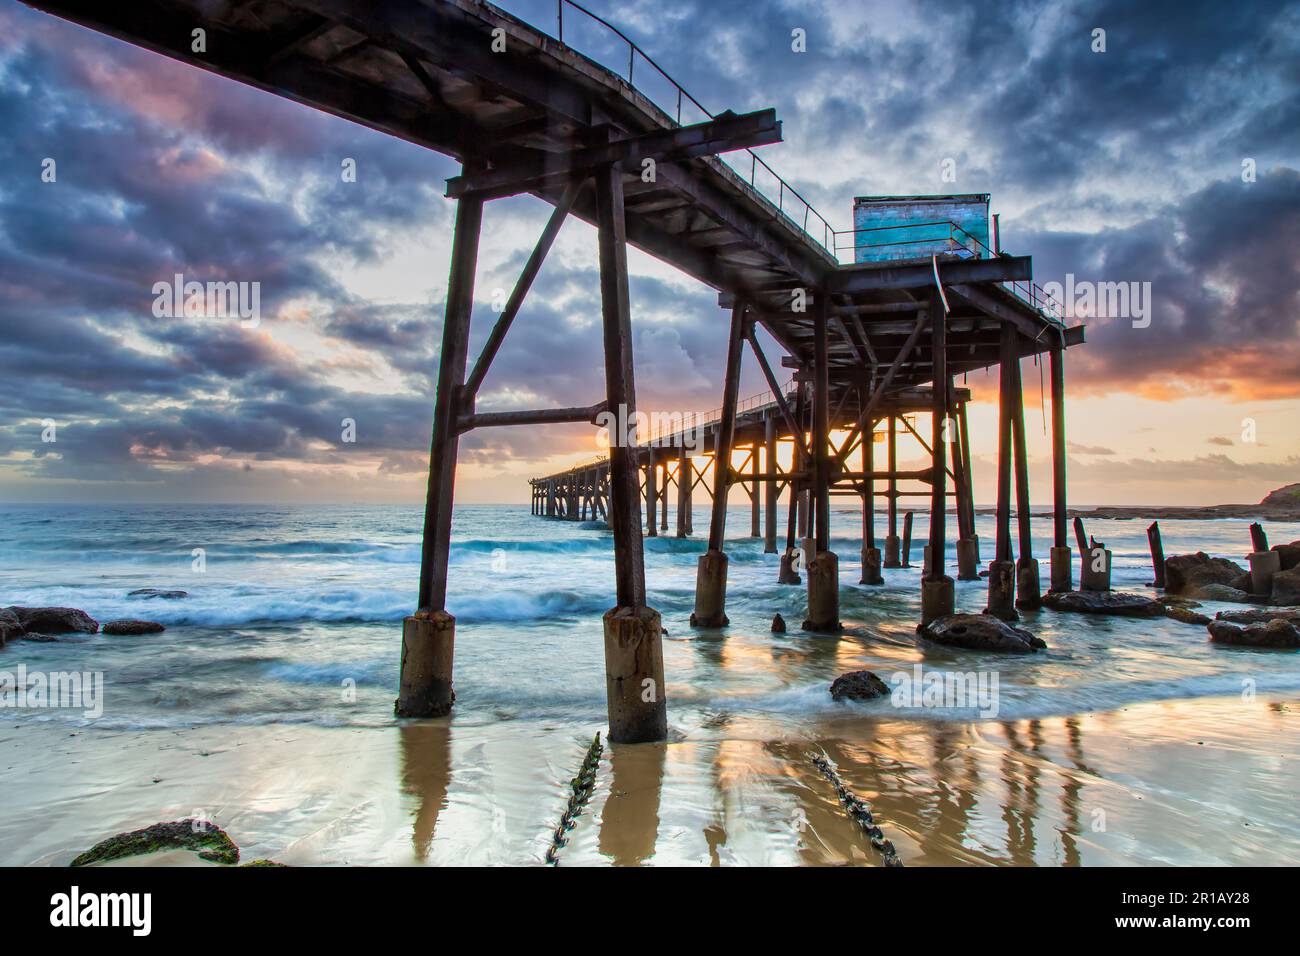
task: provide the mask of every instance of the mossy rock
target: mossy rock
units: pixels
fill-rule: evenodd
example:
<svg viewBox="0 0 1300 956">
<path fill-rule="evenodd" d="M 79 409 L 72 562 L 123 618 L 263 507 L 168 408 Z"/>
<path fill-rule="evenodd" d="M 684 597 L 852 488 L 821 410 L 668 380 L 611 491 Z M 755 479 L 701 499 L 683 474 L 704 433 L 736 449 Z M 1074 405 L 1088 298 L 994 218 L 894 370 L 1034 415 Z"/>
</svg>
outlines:
<svg viewBox="0 0 1300 956">
<path fill-rule="evenodd" d="M 263 858 L 241 864 L 240 868 L 255 867 L 289 867 L 290 865 Z"/>
<path fill-rule="evenodd" d="M 187 819 L 179 821 L 160 823 L 138 830 L 120 834 L 100 842 L 74 859 L 70 865 L 78 867 L 171 849 L 186 849 L 196 851 L 201 859 L 230 866 L 239 862 L 239 849 L 226 833 L 214 824 Z"/>
</svg>

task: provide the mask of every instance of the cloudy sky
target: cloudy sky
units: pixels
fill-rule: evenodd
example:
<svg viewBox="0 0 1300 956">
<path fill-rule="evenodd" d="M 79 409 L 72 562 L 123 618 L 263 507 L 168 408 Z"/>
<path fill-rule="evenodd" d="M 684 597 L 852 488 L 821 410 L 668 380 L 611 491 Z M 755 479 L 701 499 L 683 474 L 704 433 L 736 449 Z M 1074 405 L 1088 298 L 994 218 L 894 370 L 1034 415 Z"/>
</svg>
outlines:
<svg viewBox="0 0 1300 956">
<path fill-rule="evenodd" d="M 1077 503 L 1202 503 L 1252 501 L 1300 475 L 1300 4 L 769 2 L 765 0 L 590 0 L 711 110 L 776 108 L 786 140 L 760 152 L 840 229 L 849 227 L 854 195 L 989 191 L 1008 251 L 1034 256 L 1036 279 L 1151 283 L 1150 324 L 1088 316 L 1088 341 L 1067 362 L 1071 495 Z M 0 415 L 0 501 L 422 501 L 453 205 L 441 196 L 457 165 L 446 158 L 0 0 Z M 586 404 L 601 397 L 595 235 L 583 222 L 569 221 L 483 388 L 479 409 Z M 631 293 L 641 408 L 704 411 L 719 404 L 726 321 L 713 292 L 634 251 Z M 559 426 L 475 432 L 462 442 L 459 501 L 527 501 L 526 478 L 598 453 L 592 428 Z M 492 203 L 485 218 L 471 356 L 491 326 L 493 292 L 509 289 L 550 208 L 526 196 Z M 260 282 L 262 323 L 155 316 L 153 286 L 174 276 Z M 971 376 L 977 500 L 993 498 L 992 376 Z M 1024 363 L 1034 500 L 1050 500 L 1038 368 Z M 550 29 L 552 1 L 502 3 L 503 7 Z M 762 391 L 761 375 L 748 368 L 743 394 Z M 339 176 L 345 158 L 356 160 L 356 183 Z M 805 31 L 807 52 L 792 51 L 793 30 Z M 343 420 L 355 421 L 356 442 L 343 442 Z M 42 181 L 51 158 L 58 177 Z"/>
</svg>

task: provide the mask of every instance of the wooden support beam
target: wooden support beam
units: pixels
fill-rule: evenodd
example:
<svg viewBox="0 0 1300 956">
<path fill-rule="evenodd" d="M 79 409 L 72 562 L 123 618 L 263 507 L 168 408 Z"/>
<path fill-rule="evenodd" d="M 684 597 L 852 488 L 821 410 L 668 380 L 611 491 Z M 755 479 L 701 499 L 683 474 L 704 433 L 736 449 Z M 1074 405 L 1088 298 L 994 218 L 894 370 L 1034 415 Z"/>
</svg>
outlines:
<svg viewBox="0 0 1300 956">
<path fill-rule="evenodd" d="M 863 433 L 863 468 L 865 473 L 863 477 L 863 523 L 862 530 L 863 548 L 876 548 L 874 506 L 874 430 Z"/>
<path fill-rule="evenodd" d="M 973 472 L 971 460 L 970 441 L 966 401 L 961 401 L 958 406 L 958 420 L 960 453 L 962 464 L 962 478 L 961 483 L 962 499 L 965 503 L 966 521 L 965 536 L 969 538 L 976 536 L 976 527 L 973 497 Z"/>
<path fill-rule="evenodd" d="M 860 482 L 868 479 L 897 481 L 902 480 L 916 480 L 930 485 L 933 477 L 933 467 L 913 470 L 899 471 L 878 470 L 864 471 L 847 471 L 837 472 L 835 476 L 836 481 L 849 481 Z"/>
<path fill-rule="evenodd" d="M 904 417 L 900 419 L 907 430 L 920 445 L 925 453 L 933 456 L 933 450 L 930 443 L 925 440 L 915 429 L 907 419 L 908 418 Z M 955 480 L 955 476 L 951 469 L 946 469 L 947 476 Z"/>
<path fill-rule="evenodd" d="M 949 380 L 946 368 L 946 311 L 941 296 L 937 294 L 931 298 L 929 312 L 932 329 L 932 345 L 934 369 L 932 418 L 933 470 L 932 498 L 930 521 L 930 579 L 937 581 L 945 577 L 946 515 L 946 442 L 944 434 L 949 409 L 948 390 Z"/>
<path fill-rule="evenodd" d="M 450 111 L 450 106 L 446 101 L 439 85 L 427 71 L 415 56 L 407 52 L 399 54 L 407 67 L 425 89 L 431 98 L 440 109 Z"/>
<path fill-rule="evenodd" d="M 792 470 L 795 474 L 790 477 L 786 543 L 785 551 L 788 556 L 798 545 L 800 505 L 802 494 L 801 480 L 796 476 L 807 466 L 809 458 L 803 436 L 803 411 L 805 386 L 798 384 L 796 398 L 795 419 L 798 423 L 793 444 Z"/>
<path fill-rule="evenodd" d="M 1050 375 L 1052 402 L 1053 493 L 1054 546 L 1058 548 L 1068 547 L 1067 532 L 1067 507 L 1065 413 L 1064 388 L 1064 345 L 1059 342 L 1053 345 L 1050 355 Z"/>
<path fill-rule="evenodd" d="M 566 186 L 562 197 L 549 218 L 485 344 L 466 383 L 465 393 L 471 404 L 489 368 L 560 230 L 584 184 L 582 181 L 573 181 Z"/>
<path fill-rule="evenodd" d="M 815 503 L 814 534 L 818 553 L 828 550 L 830 541 L 829 524 L 830 510 L 828 493 L 830 481 L 829 442 L 829 366 L 827 346 L 829 298 L 822 289 L 818 291 L 814 315 L 814 359 L 812 452 L 814 468 L 813 486 Z"/>
<path fill-rule="evenodd" d="M 714 486 L 708 550 L 722 552 L 725 539 L 726 507 L 729 482 L 730 458 L 734 433 L 745 322 L 745 304 L 738 301 L 732 309 L 728 343 L 721 415 L 718 425 L 714 458 Z"/>
<path fill-rule="evenodd" d="M 568 177 L 613 165 L 621 169 L 630 163 L 637 166 L 629 172 L 640 172 L 640 165 L 646 158 L 661 164 L 774 143 L 781 141 L 781 126 L 772 108 L 745 114 L 723 113 L 705 122 L 618 138 L 598 145 L 497 166 L 491 170 L 448 179 L 446 196 L 453 198 L 472 193 L 494 198 L 537 190 L 551 180 Z"/>
<path fill-rule="evenodd" d="M 444 315 L 423 534 L 418 607 L 422 610 L 445 610 L 445 604 L 458 432 L 456 427 L 457 403 L 465 371 L 476 265 L 481 227 L 483 203 L 476 199 L 467 199 L 457 203 L 447 297 Z"/>
<path fill-rule="evenodd" d="M 586 422 L 596 424 L 596 418 L 609 408 L 606 400 L 589 406 L 548 409 L 477 413 L 459 416 L 457 420 L 457 432 L 463 433 L 472 429 L 482 427 Z"/>
<path fill-rule="evenodd" d="M 935 278 L 932 263 L 927 261 L 904 265 L 882 266 L 871 264 L 843 266 L 829 274 L 829 292 L 837 294 L 853 294 L 884 289 L 926 289 L 934 286 Z M 956 283 L 965 284 L 987 282 L 1028 281 L 1032 279 L 1032 257 L 1015 257 L 1005 256 L 994 259 L 953 259 L 940 261 L 938 267 L 940 278 L 946 290 Z"/>
<path fill-rule="evenodd" d="M 313 15 L 309 15 L 301 26 L 283 40 L 276 50 L 263 59 L 262 69 L 270 69 L 334 27 L 334 23 L 326 18 Z"/>
<path fill-rule="evenodd" d="M 891 414 L 888 419 L 887 448 L 887 468 L 889 473 L 888 530 L 889 537 L 894 537 L 898 535 L 896 494 L 897 490 L 897 472 L 896 449 L 897 438 L 896 427 L 896 416 Z"/>
<path fill-rule="evenodd" d="M 1015 456 L 1015 483 L 1017 518 L 1019 537 L 1019 560 L 1024 561 L 1033 557 L 1026 443 L 1022 381 L 1020 358 L 1015 358 L 1012 368 L 1013 402 L 1011 407 L 1013 440 Z"/>
<path fill-rule="evenodd" d="M 925 303 L 921 301 L 906 301 L 904 302 L 876 303 L 868 303 L 856 304 L 851 302 L 833 307 L 835 312 L 842 315 L 854 315 L 858 316 L 914 312 L 922 311 L 925 307 Z"/>
<path fill-rule="evenodd" d="M 1044 348 L 1052 340 L 1048 337 L 1059 334 L 1034 310 L 1008 294 L 1005 298 L 990 290 L 971 285 L 958 283 L 951 286 L 947 289 L 978 310 L 994 317 L 1001 322 L 1014 324 L 1026 342 L 1041 344 Z"/>
<path fill-rule="evenodd" d="M 766 486 L 765 497 L 764 553 L 776 553 L 777 521 L 777 510 L 780 485 L 777 481 L 769 481 Z M 777 433 L 776 419 L 769 415 L 765 420 L 765 461 L 768 471 L 776 472 Z M 797 436 L 792 436 L 797 441 Z"/>
<path fill-rule="evenodd" d="M 649 446 L 646 450 L 647 462 L 645 480 L 646 522 L 646 535 L 650 537 L 657 537 L 656 520 L 656 512 L 658 492 L 657 481 L 658 476 L 654 448 Z"/>
<path fill-rule="evenodd" d="M 763 374 L 766 381 L 775 398 L 776 405 L 784 420 L 793 440 L 802 445 L 803 441 L 803 436 L 778 382 L 774 375 L 768 362 L 758 343 L 752 323 L 746 329 L 746 338 Z"/>
<path fill-rule="evenodd" d="M 630 317 L 622 175 L 617 169 L 606 168 L 595 175 L 599 227 L 598 235 L 607 403 L 625 421 L 635 421 L 635 392 Z M 625 436 L 612 436 L 609 457 L 610 483 L 610 523 L 614 538 L 617 604 L 621 608 L 640 608 L 646 605 L 642 530 L 638 504 L 638 485 L 635 449 L 627 446 Z"/>
<path fill-rule="evenodd" d="M 926 315 L 920 314 L 914 324 L 910 334 L 896 357 L 875 389 L 865 407 L 859 414 L 857 422 L 851 431 L 850 437 L 866 428 L 876 407 L 880 404 L 887 390 L 902 367 L 908 360 L 919 339 L 926 322 Z"/>
<path fill-rule="evenodd" d="M 692 493 L 694 485 L 694 468 L 693 459 L 683 445 L 678 450 L 677 493 L 676 516 L 676 531 L 678 537 L 687 537 L 693 532 L 692 511 Z"/>
<path fill-rule="evenodd" d="M 1011 410 L 1014 399 L 1014 387 L 1012 379 L 1013 365 L 1018 362 L 1017 331 L 1013 324 L 1008 323 L 1003 325 L 1001 332 L 1001 348 L 999 402 L 998 484 L 996 514 L 996 542 L 995 561 L 1012 561 L 1012 549 L 1010 533 L 1012 431 L 1011 424 Z"/>
</svg>

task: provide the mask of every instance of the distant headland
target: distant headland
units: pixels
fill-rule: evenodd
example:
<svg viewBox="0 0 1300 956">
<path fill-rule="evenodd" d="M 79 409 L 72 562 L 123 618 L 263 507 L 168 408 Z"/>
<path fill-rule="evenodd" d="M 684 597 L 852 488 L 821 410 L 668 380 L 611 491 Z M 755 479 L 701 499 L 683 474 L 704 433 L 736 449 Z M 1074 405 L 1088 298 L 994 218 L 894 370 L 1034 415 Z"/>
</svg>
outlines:
<svg viewBox="0 0 1300 956">
<path fill-rule="evenodd" d="M 1244 518 L 1278 521 L 1300 521 L 1300 483 L 1292 483 L 1271 491 L 1258 504 L 1227 504 L 1200 506 L 1170 506 L 1154 505 L 1132 506 L 1104 506 L 1082 509 L 1069 509 L 1070 516 L 1118 519 L 1177 519 L 1198 520 L 1222 518 Z M 1035 517 L 1051 517 L 1051 511 L 1038 512 Z M 992 513 L 994 509 L 982 508 L 979 513 Z"/>
</svg>

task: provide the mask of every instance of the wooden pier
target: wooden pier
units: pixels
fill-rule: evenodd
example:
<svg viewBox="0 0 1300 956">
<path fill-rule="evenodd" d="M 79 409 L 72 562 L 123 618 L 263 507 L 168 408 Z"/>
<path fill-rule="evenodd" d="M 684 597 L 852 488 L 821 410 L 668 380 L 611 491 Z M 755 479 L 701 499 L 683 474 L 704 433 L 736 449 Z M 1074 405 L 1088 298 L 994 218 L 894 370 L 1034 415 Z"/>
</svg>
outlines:
<svg viewBox="0 0 1300 956">
<path fill-rule="evenodd" d="M 748 149 L 781 140 L 780 124 L 771 110 L 710 115 L 629 40 L 625 76 L 599 65 L 563 43 L 565 18 L 586 17 L 613 29 L 577 4 L 560 0 L 551 34 L 475 0 L 159 0 L 117 4 L 94 0 L 27 0 L 28 5 L 456 158 L 463 166 L 446 191 L 457 206 L 434 417 L 418 606 L 404 624 L 398 715 L 416 718 L 446 714 L 452 705 L 455 622 L 445 607 L 458 438 L 472 428 L 596 420 L 607 411 L 630 421 L 636 410 L 626 249 L 631 244 L 719 291 L 718 337 L 728 345 L 720 414 L 706 427 L 702 469 L 680 439 L 650 443 L 616 433 L 606 460 L 532 481 L 534 513 L 572 519 L 601 518 L 613 529 L 616 601 L 604 620 L 610 739 L 616 743 L 665 739 L 667 732 L 660 617 L 646 601 L 642 536 L 666 529 L 670 490 L 676 506 L 676 534 L 691 535 L 690 506 L 699 485 L 712 497 L 708 550 L 700 559 L 694 619 L 700 627 L 726 624 L 725 507 L 732 484 L 749 490 L 752 530 L 774 551 L 778 540 L 777 494 L 793 488 L 785 529 L 783 580 L 791 579 L 790 556 L 801 541 L 809 598 L 808 629 L 838 630 L 838 558 L 830 549 L 830 496 L 850 493 L 864 501 L 864 565 L 887 569 L 898 564 L 897 501 L 917 482 L 931 502 L 929 559 L 922 583 L 924 620 L 953 613 L 953 583 L 945 568 L 946 502 L 955 498 L 960 571 L 970 577 L 976 558 L 964 392 L 953 381 L 968 372 L 1000 365 L 998 533 L 990 583 L 990 611 L 1011 614 L 1018 583 L 1021 603 L 1039 598 L 1030 536 L 1019 359 L 1045 353 L 1051 362 L 1055 523 L 1051 584 L 1071 587 L 1066 523 L 1063 350 L 1082 341 L 1082 327 L 1065 328 L 1032 282 L 1031 259 L 965 246 L 923 258 L 841 265 L 830 223 Z M 604 393 L 576 396 L 574 407 L 509 413 L 477 410 L 476 396 L 565 218 L 571 214 L 597 227 L 604 357 Z M 478 246 L 486 203 L 525 192 L 555 207 L 480 355 L 469 365 L 468 344 Z M 929 417 L 931 466 L 923 473 L 897 471 L 894 439 L 913 413 Z M 771 400 L 742 409 L 737 390 L 745 352 L 765 373 Z M 776 366 L 793 373 L 793 384 L 781 386 L 754 333 L 762 327 L 783 351 Z M 669 80 L 677 102 L 656 104 L 636 88 L 639 75 Z M 881 495 L 890 505 L 883 557 L 875 547 L 874 500 Z M 1013 468 L 1019 516 L 1018 560 L 1013 552 L 1010 517 Z M 782 472 L 773 452 L 779 441 L 794 445 L 794 466 Z M 873 460 L 874 432 L 888 436 L 883 470 Z M 861 446 L 867 464 L 852 471 L 848 457 Z"/>
</svg>

